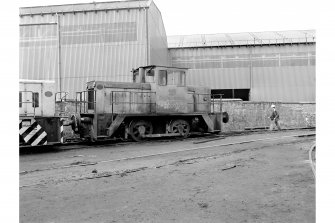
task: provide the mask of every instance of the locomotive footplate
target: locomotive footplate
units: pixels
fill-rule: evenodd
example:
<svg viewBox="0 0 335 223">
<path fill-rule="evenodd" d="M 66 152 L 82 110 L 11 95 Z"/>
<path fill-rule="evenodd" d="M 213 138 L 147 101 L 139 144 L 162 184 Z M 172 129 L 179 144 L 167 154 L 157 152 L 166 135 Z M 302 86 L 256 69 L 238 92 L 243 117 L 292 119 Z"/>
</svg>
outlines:
<svg viewBox="0 0 335 223">
<path fill-rule="evenodd" d="M 179 133 L 165 133 L 163 134 L 153 134 L 143 135 L 142 138 L 151 138 L 166 137 L 181 136 L 183 136 Z"/>
</svg>

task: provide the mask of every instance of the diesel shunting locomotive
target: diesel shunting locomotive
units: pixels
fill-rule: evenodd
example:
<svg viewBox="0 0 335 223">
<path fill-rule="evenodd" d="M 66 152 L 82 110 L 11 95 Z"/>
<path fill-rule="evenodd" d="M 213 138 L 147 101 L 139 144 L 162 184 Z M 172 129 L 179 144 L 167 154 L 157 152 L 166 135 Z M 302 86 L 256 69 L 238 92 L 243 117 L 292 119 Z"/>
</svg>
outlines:
<svg viewBox="0 0 335 223">
<path fill-rule="evenodd" d="M 214 104 L 220 102 L 215 96 L 211 95 L 211 89 L 206 87 L 192 86 L 187 86 L 186 82 L 187 68 L 181 68 L 151 65 L 137 68 L 132 71 L 133 77 L 133 83 L 105 81 L 91 81 L 87 83 L 86 90 L 81 92 L 76 92 L 76 114 L 72 115 L 69 123 L 75 132 L 80 134 L 82 138 L 89 138 L 92 140 L 96 140 L 100 138 L 112 137 L 131 138 L 137 142 L 145 138 L 167 136 L 177 136 L 186 137 L 190 134 L 196 132 L 219 132 L 222 128 L 222 123 L 228 122 L 228 114 L 222 110 L 222 103 L 218 112 L 214 113 Z"/>
</svg>

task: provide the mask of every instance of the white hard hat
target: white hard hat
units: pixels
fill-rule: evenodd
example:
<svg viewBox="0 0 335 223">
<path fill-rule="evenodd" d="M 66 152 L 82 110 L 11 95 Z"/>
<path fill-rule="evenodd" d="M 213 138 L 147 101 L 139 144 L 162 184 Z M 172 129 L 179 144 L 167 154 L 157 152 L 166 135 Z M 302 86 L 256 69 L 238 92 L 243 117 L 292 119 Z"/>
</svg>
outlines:
<svg viewBox="0 0 335 223">
<path fill-rule="evenodd" d="M 273 104 L 272 103 L 271 108 L 275 108 L 275 105 Z"/>
</svg>

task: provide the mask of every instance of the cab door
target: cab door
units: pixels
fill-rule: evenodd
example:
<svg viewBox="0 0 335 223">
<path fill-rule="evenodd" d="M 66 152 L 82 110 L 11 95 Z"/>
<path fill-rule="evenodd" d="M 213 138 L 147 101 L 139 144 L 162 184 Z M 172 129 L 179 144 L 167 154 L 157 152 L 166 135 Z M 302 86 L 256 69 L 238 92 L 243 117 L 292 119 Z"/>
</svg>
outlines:
<svg viewBox="0 0 335 223">
<path fill-rule="evenodd" d="M 31 116 L 39 116 L 43 115 L 42 112 L 41 105 L 41 94 L 42 84 L 40 83 L 20 83 L 19 102 L 19 107 L 20 115 Z"/>
<path fill-rule="evenodd" d="M 187 94 L 187 90 L 185 84 L 185 72 L 178 70 L 158 70 L 157 82 L 156 89 L 156 111 L 159 113 L 187 113 L 188 111 Z"/>
</svg>

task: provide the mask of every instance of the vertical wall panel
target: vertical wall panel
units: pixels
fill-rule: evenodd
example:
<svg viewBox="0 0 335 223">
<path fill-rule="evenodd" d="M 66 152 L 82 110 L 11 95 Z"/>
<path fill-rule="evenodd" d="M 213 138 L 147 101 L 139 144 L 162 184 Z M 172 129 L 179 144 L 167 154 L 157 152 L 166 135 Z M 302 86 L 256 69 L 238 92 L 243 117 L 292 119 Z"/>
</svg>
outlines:
<svg viewBox="0 0 335 223">
<path fill-rule="evenodd" d="M 154 65 L 160 65 L 171 66 L 171 62 L 168 53 L 168 44 L 163 21 L 159 10 L 153 2 L 148 10 L 148 24 L 149 46 L 150 49 L 149 54 L 149 64 Z"/>
<path fill-rule="evenodd" d="M 61 56 L 61 83 L 59 82 L 58 71 L 58 35 L 57 24 L 49 25 L 44 25 L 20 26 L 20 79 L 28 79 L 55 80 L 57 87 L 57 92 L 61 90 L 70 92 L 70 97 L 74 98 L 74 91 L 84 90 L 86 81 L 97 80 L 119 81 L 128 82 L 132 81 L 131 69 L 141 66 L 146 65 L 145 54 L 146 56 L 146 21 L 145 10 L 136 8 L 134 9 L 97 11 L 69 13 L 59 14 L 60 20 Z M 57 16 L 51 15 L 45 15 L 21 16 L 21 24 L 33 24 L 40 23 L 57 22 Z M 49 36 L 42 32 L 51 33 Z M 165 46 L 167 53 L 167 43 Z"/>
<path fill-rule="evenodd" d="M 315 101 L 315 68 L 311 67 L 287 67 L 285 68 L 270 68 L 266 69 L 254 68 L 253 79 L 253 87 L 251 93 L 251 100 L 256 101 L 267 101 L 304 102 L 310 102 Z"/>
<path fill-rule="evenodd" d="M 315 44 L 295 44 L 293 45 L 278 45 L 246 47 L 207 47 L 177 48 L 169 49 L 173 66 L 190 68 L 187 80 L 189 84 L 196 85 L 204 85 L 216 89 L 250 89 L 250 100 L 255 101 L 307 102 L 315 102 Z"/>
</svg>

